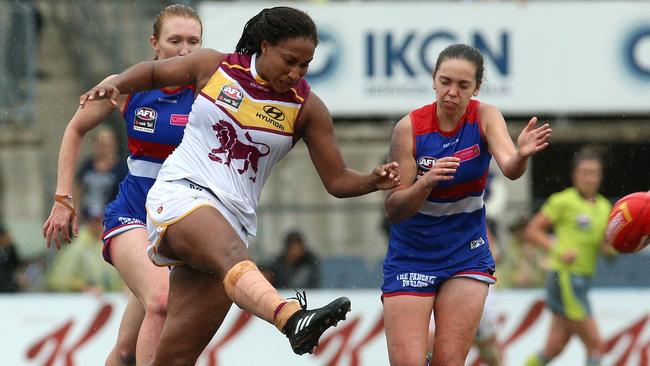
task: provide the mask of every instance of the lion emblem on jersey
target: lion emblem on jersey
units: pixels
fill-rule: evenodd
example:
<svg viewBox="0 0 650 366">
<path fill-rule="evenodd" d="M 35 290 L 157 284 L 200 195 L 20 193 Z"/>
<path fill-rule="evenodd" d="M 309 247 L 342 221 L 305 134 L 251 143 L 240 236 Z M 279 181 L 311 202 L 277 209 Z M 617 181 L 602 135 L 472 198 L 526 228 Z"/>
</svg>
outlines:
<svg viewBox="0 0 650 366">
<path fill-rule="evenodd" d="M 264 156 L 268 155 L 270 151 L 270 147 L 266 144 L 259 142 L 253 141 L 248 131 L 244 135 L 249 143 L 242 141 L 239 137 L 237 132 L 232 124 L 224 120 L 220 120 L 212 126 L 217 138 L 221 144 L 220 148 L 213 149 L 208 156 L 212 160 L 229 166 L 233 160 L 243 160 L 243 167 L 236 170 L 241 174 L 245 173 L 250 168 L 254 174 L 250 179 L 255 183 L 259 159 Z M 265 152 L 260 151 L 256 145 L 260 145 L 265 148 Z M 220 157 L 216 154 L 226 154 L 226 157 Z"/>
</svg>

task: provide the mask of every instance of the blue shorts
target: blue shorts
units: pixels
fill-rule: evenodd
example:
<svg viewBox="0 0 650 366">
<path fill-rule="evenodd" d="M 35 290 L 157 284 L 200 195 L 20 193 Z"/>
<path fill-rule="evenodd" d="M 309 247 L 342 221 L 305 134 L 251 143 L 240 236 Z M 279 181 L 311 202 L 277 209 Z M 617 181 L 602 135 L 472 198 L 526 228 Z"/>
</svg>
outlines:
<svg viewBox="0 0 650 366">
<path fill-rule="evenodd" d="M 456 268 L 444 270 L 433 270 L 429 271 L 417 270 L 406 270 L 384 264 L 384 281 L 381 288 L 384 297 L 388 297 L 401 295 L 422 296 L 434 296 L 444 282 L 451 278 L 461 277 L 470 278 L 489 284 L 494 284 L 496 280 L 493 267 L 480 264 L 463 268 Z"/>
<path fill-rule="evenodd" d="M 120 184 L 118 195 L 113 201 L 108 204 L 105 210 L 104 219 L 103 247 L 102 254 L 106 262 L 113 264 L 110 255 L 110 242 L 112 237 L 135 228 L 142 228 L 146 230 L 146 214 L 145 203 L 147 194 L 155 180 L 150 178 L 136 177 L 129 174 Z"/>
</svg>

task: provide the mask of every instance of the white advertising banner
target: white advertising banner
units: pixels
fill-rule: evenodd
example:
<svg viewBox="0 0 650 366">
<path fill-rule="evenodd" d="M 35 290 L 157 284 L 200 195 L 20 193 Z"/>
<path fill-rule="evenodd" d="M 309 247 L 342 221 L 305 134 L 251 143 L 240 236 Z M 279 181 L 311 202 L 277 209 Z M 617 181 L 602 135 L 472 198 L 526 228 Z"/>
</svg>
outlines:
<svg viewBox="0 0 650 366">
<path fill-rule="evenodd" d="M 121 294 L 99 297 L 88 295 L 26 294 L 22 295 L 0 295 L 0 317 L 2 328 L 0 335 L 0 364 L 15 366 L 50 366 L 101 365 L 114 344 L 126 298 Z M 352 310 L 347 319 L 325 333 L 315 354 L 300 356 L 293 354 L 286 338 L 271 325 L 234 307 L 198 362 L 199 366 L 235 365 L 240 366 L 264 365 L 269 366 L 367 366 L 388 365 L 382 317 L 382 309 L 378 290 L 347 290 L 325 291 L 307 292 L 309 307 L 322 306 L 337 296 L 346 295 L 352 300 Z M 592 292 L 591 298 L 597 320 L 606 345 L 606 352 L 603 365 L 632 366 L 650 366 L 650 301 L 650 289 L 616 290 L 597 290 Z M 549 312 L 543 306 L 543 292 L 539 290 L 497 291 L 491 304 L 497 320 L 497 336 L 502 343 L 507 365 L 523 365 L 526 357 L 543 346 L 550 319 Z M 553 365 L 581 366 L 585 361 L 584 348 L 574 338 Z M 466 365 L 478 366 L 476 349 L 472 349 Z"/>
<path fill-rule="evenodd" d="M 529 114 L 552 113 L 650 113 L 650 1 L 554 2 L 356 2 L 322 4 L 292 2 L 287 4 L 308 12 L 317 24 L 320 35 L 320 42 L 307 77 L 314 90 L 324 101 L 334 116 L 373 116 L 402 114 L 434 100 L 431 77 L 438 53 L 452 43 L 466 43 L 477 47 L 485 57 L 486 78 L 478 99 L 495 105 L 505 112 Z M 204 2 L 198 7 L 204 22 L 204 46 L 226 52 L 233 52 L 246 21 L 267 6 L 274 6 L 278 3 Z"/>
</svg>

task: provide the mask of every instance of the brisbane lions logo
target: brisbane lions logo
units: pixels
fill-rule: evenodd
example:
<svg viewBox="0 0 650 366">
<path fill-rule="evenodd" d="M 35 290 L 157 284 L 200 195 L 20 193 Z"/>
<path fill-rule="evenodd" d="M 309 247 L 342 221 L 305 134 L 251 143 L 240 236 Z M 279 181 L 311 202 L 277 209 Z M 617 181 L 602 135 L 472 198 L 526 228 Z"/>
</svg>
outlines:
<svg viewBox="0 0 650 366">
<path fill-rule="evenodd" d="M 263 143 L 253 141 L 247 131 L 244 135 L 250 144 L 239 139 L 237 132 L 231 124 L 224 120 L 221 120 L 212 126 L 221 145 L 218 149 L 212 149 L 211 153 L 208 155 L 211 160 L 230 166 L 231 160 L 243 160 L 243 167 L 236 170 L 241 174 L 247 171 L 250 166 L 254 174 L 248 178 L 255 182 L 259 159 L 264 156 L 268 155 L 270 151 L 270 147 Z M 255 145 L 260 145 L 265 147 L 265 152 L 260 151 Z M 225 158 L 217 156 L 217 154 L 226 154 Z"/>
</svg>

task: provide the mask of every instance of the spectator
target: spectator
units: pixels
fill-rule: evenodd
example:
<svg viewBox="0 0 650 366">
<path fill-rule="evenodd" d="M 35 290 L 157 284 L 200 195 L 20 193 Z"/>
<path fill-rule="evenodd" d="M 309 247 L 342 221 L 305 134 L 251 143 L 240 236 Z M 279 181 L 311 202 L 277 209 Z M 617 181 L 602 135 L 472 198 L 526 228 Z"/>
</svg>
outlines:
<svg viewBox="0 0 650 366">
<path fill-rule="evenodd" d="M 119 183 L 127 173 L 127 167 L 119 155 L 116 134 L 109 128 L 99 128 L 93 139 L 93 155 L 84 162 L 77 174 L 76 180 L 78 185 L 75 190 L 75 194 L 78 199 L 80 210 L 79 210 L 81 222 L 88 218 L 102 216 L 106 206 L 117 194 Z"/>
<path fill-rule="evenodd" d="M 11 236 L 7 230 L 4 227 L 0 226 L 0 292 L 17 292 L 19 289 L 15 274 L 20 262 L 15 245 Z"/>
<path fill-rule="evenodd" d="M 500 277 L 496 287 L 505 288 L 536 288 L 543 287 L 548 266 L 547 261 L 541 248 L 526 240 L 524 236 L 524 230 L 529 220 L 527 217 L 522 217 L 509 226 L 510 239 L 504 246 L 504 255 L 499 266 Z"/>
<path fill-rule="evenodd" d="M 268 269 L 270 273 L 273 285 L 277 288 L 293 288 L 297 289 L 312 288 L 317 288 L 321 286 L 321 276 L 319 262 L 315 254 L 308 249 L 306 242 L 302 234 L 297 231 L 292 231 L 287 234 L 284 244 L 284 249 L 270 265 Z"/>
<path fill-rule="evenodd" d="M 101 293 L 108 291 L 118 291 L 124 287 L 122 281 L 114 267 L 106 265 L 101 254 L 102 246 L 103 216 L 96 216 L 89 219 L 80 229 L 79 236 L 73 240 L 69 246 L 65 246 L 54 259 L 46 275 L 47 289 L 54 291 L 81 292 Z"/>
</svg>

